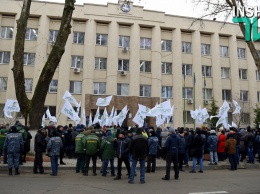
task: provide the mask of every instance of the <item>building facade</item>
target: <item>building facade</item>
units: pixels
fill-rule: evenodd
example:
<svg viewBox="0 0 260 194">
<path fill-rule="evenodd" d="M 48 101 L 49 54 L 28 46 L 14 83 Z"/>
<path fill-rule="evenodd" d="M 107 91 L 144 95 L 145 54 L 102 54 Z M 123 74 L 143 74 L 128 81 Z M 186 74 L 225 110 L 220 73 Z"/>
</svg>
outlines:
<svg viewBox="0 0 260 194">
<path fill-rule="evenodd" d="M 119 112 L 127 103 L 129 110 L 126 125 L 133 125 L 132 119 L 138 110 L 138 102 L 151 108 L 167 99 L 171 99 L 174 109 L 173 126 L 179 126 L 194 127 L 189 111 L 200 106 L 209 109 L 213 97 L 219 108 L 226 99 L 232 106 L 232 99 L 238 101 L 242 108 L 241 117 L 232 115 L 233 107 L 231 107 L 229 115 L 229 122 L 241 120 L 241 126 L 253 124 L 253 107 L 260 102 L 260 75 L 258 71 L 238 25 L 230 23 L 224 24 L 217 21 L 205 20 L 202 28 L 198 22 L 191 26 L 194 18 L 169 15 L 163 12 L 146 10 L 140 6 L 133 5 L 131 1 L 127 8 L 121 5 L 125 2 L 120 0 L 119 4 L 111 3 L 104 5 L 88 4 L 76 5 L 73 15 L 71 33 L 68 39 L 65 52 L 51 82 L 45 105 L 49 108 L 52 115 L 57 117 L 59 123 L 64 125 L 73 122 L 59 112 L 64 102 L 61 98 L 67 89 L 86 110 L 86 114 L 94 113 L 97 108 L 95 104 L 97 98 L 113 95 L 113 99 L 108 109 L 108 113 L 114 105 Z M 28 97 L 31 97 L 42 69 L 56 39 L 60 24 L 64 3 L 39 2 L 33 1 L 31 8 L 31 13 L 28 23 L 26 35 L 24 60 L 25 84 Z M 15 94 L 12 70 L 13 64 L 12 56 L 14 52 L 16 29 L 16 21 L 19 17 L 23 1 L 15 0 L 0 0 L 0 25 L 1 29 L 0 46 L 0 107 L 2 111 L 6 99 L 16 99 Z M 148 124 L 154 124 L 154 119 L 148 118 Z M 256 48 L 260 50 L 260 44 L 256 42 Z M 1 122 L 7 122 L 2 117 Z"/>
</svg>

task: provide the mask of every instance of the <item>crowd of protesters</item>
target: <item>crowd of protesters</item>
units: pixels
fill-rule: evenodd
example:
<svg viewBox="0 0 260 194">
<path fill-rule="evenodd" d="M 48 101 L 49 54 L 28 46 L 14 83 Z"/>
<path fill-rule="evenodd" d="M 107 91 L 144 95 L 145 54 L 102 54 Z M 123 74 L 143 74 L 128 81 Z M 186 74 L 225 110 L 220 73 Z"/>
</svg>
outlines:
<svg viewBox="0 0 260 194">
<path fill-rule="evenodd" d="M 137 175 L 136 168 L 138 161 L 140 165 L 140 183 L 145 184 L 145 173 L 156 173 L 156 162 L 157 158 L 161 158 L 166 161 L 166 173 L 162 180 L 170 180 L 171 165 L 173 162 L 174 174 L 174 179 L 179 179 L 179 172 L 184 170 L 183 166 L 188 167 L 190 160 L 191 168 L 190 173 L 204 173 L 204 158 L 205 154 L 209 155 L 209 165 L 218 165 L 219 161 L 229 160 L 230 164 L 230 170 L 237 170 L 237 165 L 248 157 L 247 163 L 256 163 L 255 157 L 257 154 L 259 163 L 260 147 L 260 137 L 259 130 L 254 130 L 249 126 L 245 129 L 237 129 L 233 127 L 226 129 L 222 127 L 218 129 L 213 128 L 209 129 L 204 126 L 200 128 L 192 129 L 180 127 L 176 129 L 167 127 L 163 129 L 151 127 L 141 128 L 135 127 L 128 129 L 117 127 L 108 127 L 100 128 L 98 125 L 87 128 L 82 125 L 72 126 L 56 126 L 51 122 L 48 127 L 40 127 L 34 139 L 34 146 L 35 158 L 34 162 L 33 173 L 38 174 L 44 174 L 43 159 L 44 152 L 50 157 L 52 170 L 51 176 L 57 176 L 58 170 L 58 165 L 66 165 L 63 159 L 65 156 L 69 158 L 77 158 L 75 173 L 81 173 L 85 176 L 89 176 L 89 170 L 90 160 L 92 163 L 92 175 L 97 177 L 97 160 L 101 159 L 102 163 L 100 170 L 102 176 L 106 177 L 110 174 L 116 180 L 120 180 L 122 176 L 122 164 L 126 165 L 128 183 L 133 184 L 135 176 Z M 31 136 L 27 127 L 22 126 L 18 121 L 14 126 L 8 128 L 1 125 L 0 134 L 0 155 L 4 154 L 4 163 L 8 163 L 9 175 L 12 175 L 12 168 L 15 167 L 15 174 L 19 175 L 19 166 L 21 162 L 25 162 L 26 154 L 29 150 Z M 117 158 L 117 168 L 115 171 L 114 158 Z M 196 171 L 197 164 L 200 168 Z M 110 168 L 110 173 L 108 170 L 108 164 Z"/>
</svg>

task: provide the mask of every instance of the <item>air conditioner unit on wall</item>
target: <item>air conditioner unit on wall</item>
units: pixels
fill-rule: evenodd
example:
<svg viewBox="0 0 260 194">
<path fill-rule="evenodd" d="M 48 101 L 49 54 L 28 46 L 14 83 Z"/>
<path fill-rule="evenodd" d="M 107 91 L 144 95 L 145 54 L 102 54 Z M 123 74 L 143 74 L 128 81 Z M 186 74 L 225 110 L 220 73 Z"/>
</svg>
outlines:
<svg viewBox="0 0 260 194">
<path fill-rule="evenodd" d="M 127 47 L 123 47 L 122 51 L 125 52 L 126 52 L 130 49 Z"/>
<path fill-rule="evenodd" d="M 127 75 L 127 71 L 121 71 L 120 74 L 124 76 Z"/>
<path fill-rule="evenodd" d="M 81 69 L 79 68 L 74 68 L 74 73 L 80 73 Z"/>
<path fill-rule="evenodd" d="M 191 98 L 190 97 L 187 101 L 188 104 L 193 104 L 193 99 Z"/>
</svg>

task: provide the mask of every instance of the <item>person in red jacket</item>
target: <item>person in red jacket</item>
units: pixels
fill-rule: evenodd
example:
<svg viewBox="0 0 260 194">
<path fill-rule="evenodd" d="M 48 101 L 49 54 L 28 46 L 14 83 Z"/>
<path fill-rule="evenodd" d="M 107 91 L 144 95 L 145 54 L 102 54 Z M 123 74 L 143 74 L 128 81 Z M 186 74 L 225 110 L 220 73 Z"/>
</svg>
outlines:
<svg viewBox="0 0 260 194">
<path fill-rule="evenodd" d="M 224 161 L 225 157 L 225 145 L 226 137 L 224 129 L 223 131 L 222 129 L 221 133 L 218 138 L 218 151 L 217 149 L 219 161 Z"/>
</svg>

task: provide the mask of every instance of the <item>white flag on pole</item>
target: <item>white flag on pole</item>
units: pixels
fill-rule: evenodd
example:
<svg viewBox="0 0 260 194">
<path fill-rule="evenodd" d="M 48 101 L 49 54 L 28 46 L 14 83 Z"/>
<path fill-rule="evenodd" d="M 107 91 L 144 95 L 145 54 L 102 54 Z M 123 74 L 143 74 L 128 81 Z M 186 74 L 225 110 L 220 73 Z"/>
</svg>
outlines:
<svg viewBox="0 0 260 194">
<path fill-rule="evenodd" d="M 239 114 L 241 109 L 241 108 L 238 103 L 234 100 L 233 99 L 233 103 L 235 107 L 235 111 L 231 114 Z"/>
<path fill-rule="evenodd" d="M 159 116 L 156 116 L 156 126 L 158 127 L 164 123 L 164 120 L 163 120 L 161 115 L 157 115 Z"/>
<path fill-rule="evenodd" d="M 63 99 L 66 100 L 67 100 L 71 103 L 77 106 L 76 107 L 80 106 L 79 105 L 76 100 L 72 95 L 70 92 L 66 91 L 63 96 Z"/>
<path fill-rule="evenodd" d="M 119 124 L 120 128 L 122 125 L 122 124 L 126 117 L 128 110 L 127 109 L 127 105 L 126 105 L 119 114 L 115 117 L 114 116 L 114 121 Z"/>
<path fill-rule="evenodd" d="M 99 122 L 101 127 L 104 127 L 105 126 L 108 119 L 108 114 L 106 108 L 105 108 L 102 116 L 101 117 L 100 121 Z"/>
<path fill-rule="evenodd" d="M 41 126 L 44 127 L 45 127 L 46 123 L 45 122 L 45 114 L 43 114 Z"/>
<path fill-rule="evenodd" d="M 81 120 L 80 119 L 78 115 L 75 111 L 71 105 L 68 100 L 65 100 L 65 102 L 62 108 L 61 112 L 72 120 L 76 123 L 77 123 Z"/>
<path fill-rule="evenodd" d="M 114 114 L 112 119 L 113 125 L 117 125 L 116 126 L 118 125 L 117 119 L 116 121 L 117 115 L 117 109 L 115 109 Z"/>
<path fill-rule="evenodd" d="M 172 113 L 172 107 L 170 101 L 171 100 L 168 100 L 162 103 L 157 105 L 149 111 L 150 115 L 156 117 L 154 116 L 163 115 L 171 115 Z"/>
<path fill-rule="evenodd" d="M 105 98 L 98 98 L 96 104 L 98 106 L 108 106 L 110 104 L 112 97 L 113 96 L 109 96 Z"/>
<path fill-rule="evenodd" d="M 81 101 L 78 105 L 77 110 L 76 111 L 79 116 L 79 114 L 81 106 Z"/>
<path fill-rule="evenodd" d="M 53 122 L 57 123 L 57 120 L 55 116 L 51 116 L 49 109 L 49 106 L 47 110 L 46 109 L 46 114 L 49 120 Z"/>
<path fill-rule="evenodd" d="M 86 125 L 86 117 L 85 108 L 82 109 L 81 118 L 81 122 L 85 127 Z"/>
<path fill-rule="evenodd" d="M 145 116 L 142 115 L 140 111 L 138 111 L 132 121 L 136 123 L 138 126 L 139 127 L 143 127 L 144 121 Z"/>
<path fill-rule="evenodd" d="M 228 121 L 228 117 L 220 117 L 217 123 L 216 122 L 216 127 L 217 127 L 221 124 L 223 124 L 223 126 L 225 129 L 229 129 Z"/>
<path fill-rule="evenodd" d="M 12 112 L 8 111 L 4 111 L 4 113 L 5 117 L 10 118 L 14 118 L 12 116 Z"/>
<path fill-rule="evenodd" d="M 4 107 L 4 111 L 9 112 L 20 112 L 20 108 L 19 104 L 17 100 L 13 100 L 7 99 Z"/>
<path fill-rule="evenodd" d="M 114 105 L 110 113 L 109 117 L 106 122 L 106 126 L 111 126 L 112 125 L 112 121 L 114 113 Z"/>
<path fill-rule="evenodd" d="M 226 100 L 225 100 L 219 110 L 219 111 L 218 115 L 212 116 L 210 116 L 210 120 L 211 119 L 215 117 L 220 117 L 218 118 L 223 117 L 224 118 L 228 116 L 228 112 L 230 108 L 230 107 Z"/>
<path fill-rule="evenodd" d="M 204 123 L 207 119 L 208 117 L 209 119 L 209 116 L 206 108 L 201 109 L 201 105 L 198 110 L 197 108 L 195 111 L 192 111 L 191 109 L 190 113 L 192 118 L 196 120 L 196 124 L 198 124 L 199 125 Z"/>
<path fill-rule="evenodd" d="M 139 108 L 138 109 L 139 114 L 143 117 L 145 118 L 146 116 L 150 116 L 150 113 L 149 113 L 151 109 L 143 105 L 139 104 L 138 105 Z"/>
<path fill-rule="evenodd" d="M 92 124 L 95 124 L 99 122 L 100 113 L 99 108 L 98 106 L 98 108 L 95 115 L 94 120 Z"/>
<path fill-rule="evenodd" d="M 92 124 L 92 116 L 90 112 L 88 127 L 90 127 Z"/>
</svg>

